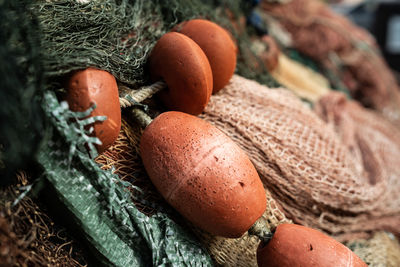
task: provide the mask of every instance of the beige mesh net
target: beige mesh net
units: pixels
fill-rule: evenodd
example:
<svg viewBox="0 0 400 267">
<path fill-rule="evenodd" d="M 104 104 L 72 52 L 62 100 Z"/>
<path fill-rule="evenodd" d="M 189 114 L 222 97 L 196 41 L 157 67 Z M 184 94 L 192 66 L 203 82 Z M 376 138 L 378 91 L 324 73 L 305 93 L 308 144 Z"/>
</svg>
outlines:
<svg viewBox="0 0 400 267">
<path fill-rule="evenodd" d="M 134 123 L 130 123 L 126 120 L 122 118 L 121 130 L 118 138 L 114 145 L 96 158 L 96 162 L 102 165 L 102 169 L 109 169 L 113 168 L 114 172 L 124 181 L 128 181 L 133 185 L 146 192 L 146 199 L 141 199 L 141 202 L 135 202 L 140 211 L 149 215 L 154 213 L 155 209 L 147 204 L 146 200 L 149 199 L 156 203 L 163 201 L 161 196 L 156 192 L 154 187 L 148 177 L 141 160 L 139 153 L 139 147 L 140 137 L 143 131 L 139 126 Z M 136 193 L 132 191 L 133 194 Z"/>
<path fill-rule="evenodd" d="M 202 117 L 214 124 L 225 132 L 246 151 L 255 165 L 265 185 L 277 202 L 281 205 L 286 216 L 298 223 L 323 230 L 342 241 L 355 236 L 366 236 L 368 231 L 379 229 L 389 229 L 397 233 L 400 220 L 400 207 L 398 197 L 392 194 L 400 189 L 396 173 L 385 172 L 374 185 L 370 183 L 363 162 L 353 156 L 345 145 L 341 143 L 334 131 L 293 95 L 289 92 L 281 89 L 270 89 L 255 82 L 236 76 L 222 92 L 213 96 Z M 392 145 L 392 151 L 400 151 L 396 145 Z"/>
<path fill-rule="evenodd" d="M 293 0 L 286 4 L 278 4 L 265 1 L 261 2 L 261 8 L 264 15 L 271 16 L 279 21 L 292 36 L 293 44 L 297 50 L 311 57 L 332 71 L 337 72 L 353 95 L 366 106 L 372 106 L 397 125 L 400 126 L 400 92 L 394 76 L 381 56 L 374 39 L 364 30 L 356 26 L 342 16 L 334 13 L 328 6 L 317 0 Z"/>
<path fill-rule="evenodd" d="M 322 97 L 315 107 L 316 113 L 332 127 L 338 134 L 342 142 L 348 149 L 350 155 L 358 164 L 357 169 L 361 170 L 361 175 L 370 192 L 378 197 L 373 209 L 369 210 L 371 223 L 374 224 L 377 216 L 389 216 L 387 224 L 379 219 L 376 223 L 398 234 L 400 222 L 399 214 L 400 204 L 399 192 L 400 186 L 400 134 L 399 130 L 383 117 L 372 110 L 368 110 L 362 107 L 356 102 L 347 100 L 343 94 L 335 92 L 331 93 Z M 393 219 L 393 224 L 389 222 Z"/>
</svg>

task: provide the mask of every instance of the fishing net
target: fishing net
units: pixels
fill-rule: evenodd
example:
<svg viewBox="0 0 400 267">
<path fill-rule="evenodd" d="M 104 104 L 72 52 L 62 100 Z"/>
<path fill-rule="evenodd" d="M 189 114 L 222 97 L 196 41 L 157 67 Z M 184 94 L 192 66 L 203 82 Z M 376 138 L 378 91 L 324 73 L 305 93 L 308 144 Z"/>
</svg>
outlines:
<svg viewBox="0 0 400 267">
<path fill-rule="evenodd" d="M 324 4 L 316 0 L 293 0 L 286 4 L 279 4 L 263 1 L 259 7 L 263 14 L 274 18 L 290 33 L 293 40 L 293 46 L 299 51 L 312 58 L 338 75 L 349 89 L 352 95 L 366 106 L 376 109 L 395 124 L 399 126 L 400 114 L 400 92 L 394 76 L 381 56 L 374 39 L 364 30 L 354 25 L 348 20 L 332 11 Z"/>
<path fill-rule="evenodd" d="M 40 150 L 37 160 L 43 171 L 43 178 L 47 183 L 48 187 L 43 192 L 57 207 L 64 214 L 65 220 L 76 226 L 76 231 L 88 241 L 88 245 L 98 264 L 118 266 L 144 266 L 168 264 L 172 266 L 188 265 L 193 266 L 211 266 L 211 261 L 208 255 L 195 238 L 186 230 L 173 221 L 167 211 L 159 207 L 151 217 L 139 211 L 131 198 L 139 200 L 146 196 L 146 191 L 141 190 L 127 181 L 123 181 L 109 170 L 102 170 L 96 162 L 91 159 L 85 149 L 85 145 L 97 143 L 97 138 L 89 137 L 90 130 L 85 127 L 100 119 L 93 117 L 82 119 L 88 116 L 94 107 L 84 112 L 73 112 L 69 110 L 66 102 L 59 103 L 53 92 L 46 92 L 44 96 L 44 109 L 49 120 L 54 127 L 51 133 L 51 137 Z M 130 193 L 129 188 L 135 190 L 135 194 Z"/>
<path fill-rule="evenodd" d="M 332 128 L 322 120 L 289 91 L 281 89 L 271 89 L 239 76 L 234 76 L 229 85 L 216 95 L 212 96 L 204 114 L 200 116 L 215 125 L 226 133 L 246 151 L 255 165 L 264 183 L 269 207 L 263 215 L 271 229 L 281 223 L 292 221 L 320 229 L 341 241 L 370 237 L 371 233 L 381 229 L 390 230 L 397 234 L 400 216 L 397 193 L 400 187 L 390 166 L 381 166 L 386 171 L 380 182 L 371 183 L 369 179 L 369 163 L 353 155 L 353 151 L 347 143 L 342 143 Z M 146 195 L 144 202 L 155 198 L 161 206 L 163 201 L 151 185 L 137 154 L 141 131 L 129 123 L 123 122 L 123 132 L 116 144 L 96 159 L 106 170 L 114 166 L 116 174 L 122 178 L 144 188 L 149 187 L 151 193 Z M 213 236 L 198 229 L 185 221 L 178 215 L 174 215 L 178 222 L 194 231 L 217 265 L 226 266 L 256 266 L 256 249 L 259 242 L 257 238 L 246 235 L 237 239 L 231 239 Z M 376 134 L 397 131 L 394 127 L 387 123 L 375 130 Z M 389 251 L 398 251 L 395 245 L 382 241 L 382 246 Z M 368 253 L 361 249 L 356 250 L 360 256 L 375 255 L 369 246 Z M 368 111 L 360 107 L 355 113 L 369 115 Z M 379 261 L 369 261 L 372 266 L 379 266 Z M 155 210 L 147 207 L 146 212 L 151 213 Z M 346 114 L 346 108 L 338 107 L 342 112 Z M 376 136 L 368 135 L 371 140 L 376 140 Z M 392 145 L 396 146 L 395 140 L 391 139 Z M 393 258 L 388 255 L 387 262 Z M 400 151 L 398 147 L 392 151 Z M 136 203 L 140 207 L 144 206 L 140 203 Z"/>
<path fill-rule="evenodd" d="M 397 173 L 399 147 L 398 130 L 387 122 L 372 122 L 379 120 L 361 107 L 355 112 L 362 118 L 370 118 L 359 123 L 359 134 L 363 133 L 369 145 L 360 143 L 370 149 L 368 157 L 378 154 L 370 160 L 379 160 L 380 170 L 375 177 L 370 180 L 370 176 L 375 170 L 366 159 L 354 156 L 354 148 L 340 141 L 335 132 L 314 113 L 288 91 L 279 89 L 273 90 L 249 80 L 235 76 L 227 87 L 219 94 L 213 96 L 202 117 L 215 125 L 226 133 L 247 152 L 256 167 L 264 184 L 287 217 L 298 223 L 322 230 L 342 241 L 359 236 L 368 236 L 368 232 L 380 229 L 386 229 L 397 234 L 400 220 L 400 209 L 398 193 L 400 185 Z M 357 129 L 357 120 L 345 127 Z"/>
<path fill-rule="evenodd" d="M 149 179 L 141 161 L 139 154 L 139 144 L 141 135 L 143 130 L 138 126 L 131 122 L 128 122 L 130 118 L 122 119 L 122 129 L 116 142 L 106 151 L 96 158 L 96 162 L 100 164 L 103 170 L 111 170 L 120 177 L 123 181 L 127 181 L 137 188 L 147 193 L 135 201 L 135 205 L 144 213 L 150 215 L 154 214 L 160 206 L 166 205 L 161 195 L 156 190 Z M 134 195 L 135 191 L 130 190 Z"/>
<path fill-rule="evenodd" d="M 139 209 L 147 214 L 152 214 L 158 209 L 157 207 L 165 205 L 165 202 L 160 195 L 155 189 L 147 175 L 138 155 L 141 130 L 126 121 L 123 121 L 121 134 L 115 144 L 108 150 L 97 158 L 96 161 L 101 164 L 103 169 L 114 169 L 114 171 L 122 179 L 129 182 L 147 192 L 145 196 L 135 202 Z M 181 218 L 178 214 L 173 214 L 174 219 L 186 227 L 192 229 L 195 234 L 199 237 L 204 247 L 207 248 L 215 263 L 223 265 L 234 266 L 256 266 L 255 258 L 256 251 L 259 241 L 255 236 L 250 237 L 246 233 L 241 239 L 230 239 L 213 236 L 206 233 L 195 227 Z M 268 207 L 267 212 L 263 215 L 266 219 L 270 227 L 274 227 L 281 222 L 290 222 L 279 209 L 271 195 L 266 191 L 268 202 Z"/>
<path fill-rule="evenodd" d="M 165 33 L 169 31 L 178 23 L 189 19 L 201 17 L 215 21 L 222 26 L 230 30 L 237 41 L 240 51 L 238 58 L 238 70 L 242 75 L 259 80 L 265 83 L 276 84 L 262 65 L 256 62 L 261 62 L 248 47 L 249 37 L 246 31 L 235 30 L 233 23 L 238 19 L 233 11 L 242 10 L 241 2 L 231 1 L 205 1 L 193 0 L 188 2 L 183 0 L 153 1 L 104 0 L 100 1 L 65 1 L 35 1 L 32 8 L 37 16 L 43 33 L 41 41 L 43 60 L 46 71 L 46 77 L 57 78 L 78 69 L 82 69 L 90 66 L 109 71 L 120 81 L 135 88 L 149 82 L 145 64 L 152 48 L 158 39 Z"/>
<path fill-rule="evenodd" d="M 40 142 L 35 142 L 26 154 L 35 159 L 43 173 L 39 181 L 45 181 L 44 197 L 62 213 L 65 218 L 87 242 L 98 263 L 122 266 L 172 265 L 209 266 L 211 262 L 207 254 L 192 235 L 170 219 L 172 212 L 152 199 L 146 201 L 146 193 L 150 192 L 149 188 L 142 188 L 121 179 L 109 170 L 103 170 L 86 154 L 85 143 L 93 153 L 93 145 L 99 141 L 90 135 L 90 130 L 87 126 L 104 117 L 84 119 L 92 111 L 71 113 L 65 103 L 60 103 L 55 94 L 63 93 L 64 80 L 72 71 L 89 67 L 96 67 L 111 72 L 119 82 L 134 88 L 148 82 L 145 64 L 152 47 L 161 35 L 181 21 L 196 17 L 214 18 L 229 29 L 231 21 L 220 13 L 232 12 L 231 20 L 237 19 L 226 3 L 217 9 L 210 3 L 206 4 L 199 1 L 148 1 L 106 0 L 99 1 L 15 1 L 21 8 L 15 10 L 13 5 L 6 6 L 4 19 L 20 14 L 38 22 L 40 33 L 23 28 L 28 23 L 21 23 L 17 20 L 4 21 L 4 28 L 21 30 L 24 34 L 17 35 L 5 34 L 4 39 L 16 44 L 29 45 L 29 40 L 15 41 L 15 37 L 38 38 L 36 45 L 37 50 L 21 49 L 22 59 L 15 57 L 17 63 L 9 70 L 2 70 L 2 76 L 7 78 L 7 72 L 21 74 L 15 70 L 21 68 L 22 75 L 32 73 L 30 80 L 20 79 L 28 85 L 18 83 L 18 77 L 9 81 L 18 87 L 17 91 L 28 94 L 25 98 L 18 97 L 7 99 L 14 108 L 34 107 L 37 101 L 37 111 L 29 109 L 26 114 L 14 113 L 18 117 L 40 123 L 32 114 L 44 114 L 41 118 L 49 124 L 46 132 L 41 126 L 40 131 L 46 134 L 37 154 L 33 152 Z M 243 43 L 246 38 L 246 32 L 232 34 L 240 36 L 238 44 L 247 54 L 239 56 L 238 67 L 243 73 L 267 83 L 275 83 L 264 68 L 255 69 L 251 64 L 258 59 L 254 57 L 250 65 L 247 59 L 251 53 Z M 13 141 L 19 145 L 29 147 L 27 136 L 35 136 L 20 132 L 26 139 Z M 45 79 L 42 86 L 35 80 L 41 81 L 41 73 L 36 70 L 35 65 L 41 67 Z M 12 141 L 8 135 L 2 144 Z M 232 4 L 233 9 L 239 9 L 240 5 Z M 12 110 L 7 108 L 8 120 Z M 23 127 L 31 127 L 24 120 Z M 6 93 L 13 92 L 8 85 Z M 32 56 L 32 62 L 24 62 Z M 6 50 L 5 55 L 14 56 Z M 19 103 L 20 99 L 26 99 L 24 103 Z M 30 86 L 36 90 L 26 90 Z M 16 156 L 24 156 L 17 151 Z M 0 3 L 8 5 L 7 0 Z M 29 70 L 23 69 L 25 63 Z"/>
<path fill-rule="evenodd" d="M 104 265 L 149 266 L 149 265 L 182 266 L 208 266 L 213 264 L 204 248 L 206 248 L 216 263 L 229 266 L 255 266 L 256 238 L 246 236 L 240 239 L 215 238 L 193 227 L 168 207 L 151 185 L 138 156 L 138 141 L 141 131 L 131 122 L 123 121 L 123 128 L 116 145 L 97 158 L 97 163 L 87 155 L 85 145 L 92 147 L 98 140 L 91 136 L 87 126 L 102 118 L 83 119 L 92 111 L 71 112 L 65 103 L 60 103 L 56 94 L 64 92 L 63 82 L 71 71 L 91 66 L 109 71 L 120 83 L 133 89 L 149 82 L 145 66 L 149 51 L 161 35 L 181 21 L 199 16 L 215 21 L 229 29 L 236 38 L 240 52 L 238 56 L 237 73 L 273 87 L 278 84 L 268 73 L 262 60 L 256 56 L 250 44 L 252 40 L 243 21 L 243 11 L 249 8 L 249 1 L 168 1 L 101 0 L 101 1 L 14 1 L 22 6 L 20 14 L 38 23 L 40 51 L 23 50 L 23 59 L 34 57 L 32 64 L 23 65 L 19 59 L 11 72 L 22 66 L 31 66 L 28 70 L 21 68 L 21 73 L 34 73 L 21 85 L 14 80 L 11 80 L 19 93 L 31 92 L 25 97 L 8 98 L 9 104 L 22 109 L 38 108 L 15 116 L 41 123 L 45 120 L 49 127 L 34 135 L 38 127 L 23 123 L 25 129 L 32 129 L 32 136 L 44 136 L 44 143 L 33 142 L 26 154 L 33 156 L 44 174 L 18 198 L 28 201 L 25 195 L 42 182 L 47 186 L 42 190 L 45 199 L 63 214 L 63 218 L 76 228 L 78 234 L 84 239 L 96 261 Z M 397 224 L 399 213 L 394 204 L 382 210 L 389 197 L 379 197 L 387 186 L 399 187 L 383 175 L 377 187 L 363 182 L 368 181 L 359 158 L 353 158 L 347 147 L 340 143 L 332 128 L 329 127 L 287 90 L 271 90 L 257 83 L 235 75 L 230 85 L 212 99 L 203 117 L 218 126 L 249 153 L 264 182 L 269 209 L 263 214 L 272 228 L 281 222 L 293 221 L 323 230 L 341 240 L 364 235 L 377 229 L 391 229 Z M 5 234 L 1 236 L 9 244 L 23 237 L 13 235 L 9 218 L 6 224 L 3 219 L 1 226 Z M 58 259 L 43 259 L 43 255 L 54 255 L 54 251 L 43 253 L 33 260 L 44 265 Z M 80 258 L 56 249 L 73 266 Z M 4 9 L 5 17 L 19 17 L 13 6 Z M 28 24 L 19 22 L 4 24 L 5 29 L 18 28 Z M 5 40 L 30 34 L 5 35 Z M 25 40 L 8 43 L 25 45 L 30 42 Z M 33 105 L 23 105 L 16 100 L 24 99 Z M 26 255 L 26 248 L 20 253 L 17 246 L 15 255 Z M 37 119 L 32 114 L 45 114 Z M 45 79 L 40 87 L 42 72 Z M 25 145 L 25 140 L 14 141 Z M 39 225 L 48 225 L 47 219 Z M 5 78 L 8 70 L 1 71 Z"/>
<path fill-rule="evenodd" d="M 400 220 L 398 212 L 400 205 L 400 199 L 398 194 L 400 183 L 400 171 L 398 167 L 400 164 L 400 131 L 378 113 L 365 109 L 356 102 L 347 100 L 345 96 L 341 93 L 331 92 L 320 99 L 315 108 L 316 113 L 336 131 L 341 140 L 342 144 L 347 147 L 350 155 L 358 164 L 357 169 L 361 170 L 360 176 L 363 180 L 364 185 L 370 188 L 368 193 L 373 193 L 376 197 L 376 201 L 370 211 L 373 215 L 368 217 L 371 225 L 375 224 L 383 226 L 394 233 L 399 234 L 398 227 Z M 391 219 L 387 217 L 386 221 L 375 220 L 375 214 L 379 214 L 385 218 L 384 214 L 388 214 L 395 215 Z M 391 225 L 390 221 L 397 224 Z"/>
</svg>

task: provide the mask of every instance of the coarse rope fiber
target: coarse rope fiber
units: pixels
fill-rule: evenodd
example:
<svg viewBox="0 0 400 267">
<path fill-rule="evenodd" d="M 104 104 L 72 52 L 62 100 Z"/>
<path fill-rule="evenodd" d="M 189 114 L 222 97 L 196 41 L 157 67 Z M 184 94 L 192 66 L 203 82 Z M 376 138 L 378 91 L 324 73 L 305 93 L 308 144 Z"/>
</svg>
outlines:
<svg viewBox="0 0 400 267">
<path fill-rule="evenodd" d="M 159 81 L 155 83 L 138 89 L 139 90 L 132 90 L 128 88 L 125 88 L 124 91 L 129 91 L 124 96 L 119 98 L 121 108 L 125 108 L 130 107 L 135 103 L 139 103 L 149 98 L 158 92 L 166 88 L 166 84 L 162 81 Z"/>
<path fill-rule="evenodd" d="M 21 194 L 21 188 L 29 185 L 28 176 L 25 172 L 17 172 L 17 185 L 4 188 L 0 188 L 0 263 L 4 266 L 63 266 L 80 267 L 86 265 L 86 260 L 83 253 L 84 253 L 78 242 L 72 238 L 67 230 L 48 216 L 48 210 L 44 208 L 44 205 L 36 199 L 26 196 L 17 203 L 15 203 L 15 199 Z"/>
</svg>

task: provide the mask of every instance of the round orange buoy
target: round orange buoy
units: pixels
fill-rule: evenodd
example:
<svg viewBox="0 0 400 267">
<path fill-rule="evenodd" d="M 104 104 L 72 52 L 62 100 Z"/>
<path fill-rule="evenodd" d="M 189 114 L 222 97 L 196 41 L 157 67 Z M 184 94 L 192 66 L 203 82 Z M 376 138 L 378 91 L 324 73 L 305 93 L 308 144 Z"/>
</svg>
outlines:
<svg viewBox="0 0 400 267">
<path fill-rule="evenodd" d="M 181 33 L 191 38 L 199 45 L 206 55 L 210 63 L 213 76 L 213 93 L 217 92 L 227 85 L 235 70 L 237 57 L 237 46 L 228 32 L 218 25 L 210 21 L 201 19 L 194 19 L 182 23 L 175 27 L 173 30 Z"/>
<path fill-rule="evenodd" d="M 153 49 L 149 58 L 149 64 L 152 80 L 156 81 L 162 79 L 166 82 L 168 88 L 159 92 L 159 95 L 164 103 L 169 109 L 184 112 L 195 115 L 199 114 L 203 111 L 209 100 L 212 92 L 212 74 L 210 65 L 206 56 L 199 46 L 193 40 L 182 34 L 174 32 L 170 32 L 162 36 Z"/>
<path fill-rule="evenodd" d="M 261 243 L 258 248 L 257 253 L 257 261 L 259 267 L 287 267 L 302 266 L 329 267 L 333 266 L 338 267 L 366 267 L 367 265 L 354 253 L 347 247 L 330 237 L 319 231 L 303 226 L 292 224 L 282 224 L 277 227 L 271 240 L 266 244 Z"/>
</svg>

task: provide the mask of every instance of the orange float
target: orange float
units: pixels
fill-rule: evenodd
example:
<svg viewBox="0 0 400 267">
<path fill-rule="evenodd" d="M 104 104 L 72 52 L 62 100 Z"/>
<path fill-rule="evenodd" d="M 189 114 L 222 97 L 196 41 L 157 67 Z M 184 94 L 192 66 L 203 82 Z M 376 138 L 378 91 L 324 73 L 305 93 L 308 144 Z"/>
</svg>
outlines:
<svg viewBox="0 0 400 267">
<path fill-rule="evenodd" d="M 67 91 L 66 99 L 72 111 L 84 111 L 88 109 L 95 103 L 96 107 L 89 116 L 108 116 L 105 121 L 94 123 L 94 131 L 93 135 L 99 138 L 102 143 L 101 145 L 96 145 L 98 152 L 101 153 L 114 143 L 118 137 L 121 126 L 121 111 L 119 101 L 118 88 L 115 77 L 106 71 L 90 68 L 84 70 L 78 71 L 72 74 L 66 85 Z"/>
<path fill-rule="evenodd" d="M 191 39 L 181 33 L 171 32 L 162 36 L 153 49 L 149 58 L 149 65 L 151 76 L 153 81 L 164 80 L 168 87 L 158 93 L 161 99 L 168 109 L 188 113 L 196 116 L 202 112 L 209 101 L 213 86 L 212 81 L 213 78 L 210 65 L 206 56 L 199 46 Z"/>
<path fill-rule="evenodd" d="M 210 63 L 213 75 L 213 93 L 217 92 L 227 85 L 235 70 L 237 57 L 237 46 L 228 32 L 218 25 L 210 21 L 201 19 L 194 19 L 182 23 L 175 27 L 173 30 L 183 34 L 189 37 L 199 45 L 206 55 Z"/>
</svg>

